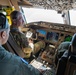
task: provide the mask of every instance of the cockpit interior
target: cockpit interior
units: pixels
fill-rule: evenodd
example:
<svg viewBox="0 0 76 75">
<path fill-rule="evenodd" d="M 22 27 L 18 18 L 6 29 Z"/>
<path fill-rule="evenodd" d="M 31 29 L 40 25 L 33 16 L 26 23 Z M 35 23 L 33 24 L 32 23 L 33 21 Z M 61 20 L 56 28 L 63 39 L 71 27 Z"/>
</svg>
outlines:
<svg viewBox="0 0 76 75">
<path fill-rule="evenodd" d="M 63 70 L 62 67 L 64 63 L 65 65 L 64 61 L 60 60 L 60 58 L 65 59 L 62 57 L 66 50 L 69 52 L 67 57 L 66 66 L 65 70 L 63 75 L 76 75 L 76 51 L 75 51 L 76 49 L 75 44 L 76 40 L 76 36 L 73 37 L 73 36 L 76 32 L 76 26 L 74 26 L 70 25 L 69 17 L 69 13 L 67 12 L 71 9 L 75 9 L 76 11 L 76 1 L 74 0 L 1 0 L 0 7 L 0 12 L 6 12 L 6 15 L 8 19 L 10 25 L 11 23 L 9 15 L 11 11 L 12 12 L 14 10 L 22 11 L 23 13 L 22 7 L 26 7 L 30 8 L 30 7 L 34 8 L 38 8 L 38 7 L 42 9 L 51 9 L 55 10 L 59 13 L 63 15 L 61 16 L 66 19 L 63 21 L 65 22 L 64 24 L 56 23 L 41 21 L 34 22 L 28 23 L 25 24 L 24 28 L 21 29 L 21 30 L 25 35 L 27 38 L 31 38 L 33 42 L 34 43 L 30 44 L 31 47 L 33 51 L 27 50 L 26 48 L 25 53 L 19 48 L 21 47 L 18 47 L 14 39 L 13 38 L 11 32 L 9 38 L 6 44 L 4 45 L 3 45 L 8 51 L 21 57 L 25 60 L 27 60 L 29 64 L 30 64 L 36 68 L 39 69 L 39 68 L 43 70 L 43 75 L 61 75 L 60 71 Z M 59 51 L 60 45 L 64 42 L 69 42 L 68 44 L 68 48 L 65 49 L 63 45 L 61 46 L 63 46 Z M 64 44 L 67 46 L 65 43 Z M 24 16 L 25 18 L 25 15 Z"/>
</svg>

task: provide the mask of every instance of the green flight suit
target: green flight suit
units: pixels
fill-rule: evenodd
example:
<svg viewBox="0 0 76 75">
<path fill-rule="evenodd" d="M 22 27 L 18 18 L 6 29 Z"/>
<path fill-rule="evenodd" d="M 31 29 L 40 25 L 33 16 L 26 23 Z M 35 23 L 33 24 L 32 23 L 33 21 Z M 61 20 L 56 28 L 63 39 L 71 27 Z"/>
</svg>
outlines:
<svg viewBox="0 0 76 75">
<path fill-rule="evenodd" d="M 14 39 L 18 45 L 20 47 L 22 48 L 20 49 L 28 47 L 28 42 L 26 37 L 24 33 L 22 32 L 17 28 L 15 28 L 11 26 L 10 29 L 12 31 L 10 31 L 14 38 Z"/>
<path fill-rule="evenodd" d="M 21 58 L 21 57 L 16 56 L 16 55 L 11 53 L 7 51 L 1 46 L 0 47 L 0 75 L 40 75 L 40 72 L 32 66 L 24 62 Z"/>
</svg>

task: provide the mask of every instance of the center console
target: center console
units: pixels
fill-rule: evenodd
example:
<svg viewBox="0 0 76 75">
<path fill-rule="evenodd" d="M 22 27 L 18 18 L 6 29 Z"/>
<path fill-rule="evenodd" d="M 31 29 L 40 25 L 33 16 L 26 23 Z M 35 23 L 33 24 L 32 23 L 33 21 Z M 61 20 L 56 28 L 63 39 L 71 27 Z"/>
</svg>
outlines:
<svg viewBox="0 0 76 75">
<path fill-rule="evenodd" d="M 45 51 L 41 54 L 41 59 L 49 63 L 49 64 L 53 64 L 54 62 L 55 49 L 55 46 L 51 45 L 47 46 Z"/>
<path fill-rule="evenodd" d="M 36 68 L 42 70 L 43 71 L 42 74 L 45 75 L 55 75 L 55 70 L 53 66 L 51 65 L 50 65 L 44 61 L 43 61 L 39 58 L 37 59 L 32 60 L 30 64 Z"/>
</svg>

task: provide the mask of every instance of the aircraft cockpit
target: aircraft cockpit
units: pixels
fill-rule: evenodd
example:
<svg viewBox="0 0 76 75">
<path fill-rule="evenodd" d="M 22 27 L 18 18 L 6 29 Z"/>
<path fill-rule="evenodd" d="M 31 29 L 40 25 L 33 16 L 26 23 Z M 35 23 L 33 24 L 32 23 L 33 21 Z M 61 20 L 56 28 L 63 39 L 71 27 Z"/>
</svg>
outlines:
<svg viewBox="0 0 76 75">
<path fill-rule="evenodd" d="M 37 8 L 35 7 L 39 8 L 38 7 L 42 9 L 44 8 L 46 11 L 46 9 L 50 10 L 48 9 L 54 9 L 51 11 L 55 10 L 57 14 L 58 13 L 63 19 L 63 22 L 65 23 L 59 24 L 61 23 L 48 22 L 44 21 L 30 22 L 25 24 L 24 28 L 21 29 L 23 33 L 24 33 L 28 40 L 29 42 L 31 39 L 31 43 L 29 44 L 32 49 L 32 51 L 26 49 L 25 52 L 25 53 L 17 46 L 15 41 L 12 37 L 11 32 L 10 35 L 9 40 L 7 42 L 4 46 L 8 51 L 21 57 L 28 61 L 29 63 L 30 64 L 36 68 L 39 69 L 39 68 L 43 70 L 43 75 L 61 75 L 56 73 L 58 72 L 56 71 L 60 72 L 62 68 L 59 70 L 57 70 L 60 65 L 61 65 L 62 67 L 63 63 L 59 65 L 59 63 L 60 62 L 55 63 L 58 51 L 58 49 L 63 42 L 69 42 L 68 45 L 68 46 L 67 50 L 71 52 L 71 50 L 74 50 L 76 49 L 76 47 L 74 46 L 73 46 L 75 42 L 73 42 L 72 39 L 74 37 L 72 37 L 76 32 L 76 26 L 72 26 L 70 21 L 71 19 L 70 15 L 69 17 L 69 12 L 72 12 L 68 10 L 75 8 L 74 9 L 76 8 L 76 1 L 74 0 L 44 0 L 45 1 L 41 0 L 3 0 L 3 1 L 1 0 L 0 3 L 1 6 L 0 7 L 1 11 L 0 9 L 1 12 L 5 11 L 7 13 L 5 13 L 7 17 L 10 24 L 11 25 L 10 17 L 9 16 L 10 12 L 14 11 L 12 10 L 17 10 L 22 12 L 24 16 L 24 18 L 26 18 L 26 14 L 25 16 L 24 13 L 23 6 L 25 9 L 24 5 L 25 6 L 29 8 L 30 7 Z M 68 56 L 67 65 L 66 70 L 64 75 L 75 75 L 76 73 L 76 57 L 71 54 L 71 56 Z M 70 42 L 72 41 L 72 43 L 70 46 Z M 58 53 L 64 54 L 61 52 Z M 54 17 L 53 15 L 52 19 Z M 57 20 L 56 18 L 55 21 Z M 76 41 L 75 39 L 74 41 Z M 63 47 L 62 48 L 63 50 Z M 72 52 L 74 53 L 73 51 Z"/>
</svg>

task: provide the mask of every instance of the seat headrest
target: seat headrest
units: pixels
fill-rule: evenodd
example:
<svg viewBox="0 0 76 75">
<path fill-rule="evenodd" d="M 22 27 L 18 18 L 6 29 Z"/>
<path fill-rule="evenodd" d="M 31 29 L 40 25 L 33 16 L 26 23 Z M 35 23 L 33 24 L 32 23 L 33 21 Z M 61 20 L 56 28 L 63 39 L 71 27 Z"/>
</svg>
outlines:
<svg viewBox="0 0 76 75">
<path fill-rule="evenodd" d="M 72 38 L 71 43 L 70 47 L 71 45 L 71 52 L 74 54 L 76 54 L 76 33 L 75 33 Z"/>
</svg>

